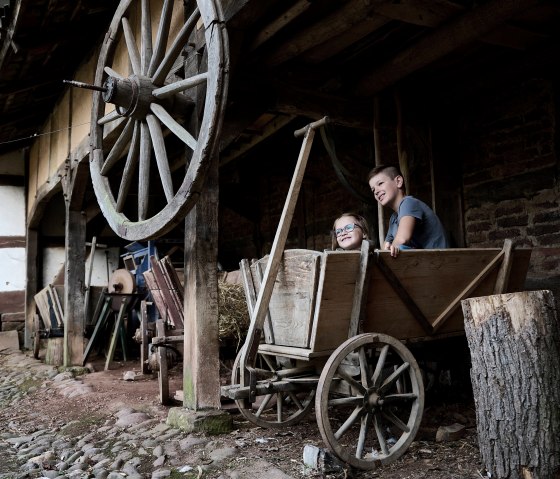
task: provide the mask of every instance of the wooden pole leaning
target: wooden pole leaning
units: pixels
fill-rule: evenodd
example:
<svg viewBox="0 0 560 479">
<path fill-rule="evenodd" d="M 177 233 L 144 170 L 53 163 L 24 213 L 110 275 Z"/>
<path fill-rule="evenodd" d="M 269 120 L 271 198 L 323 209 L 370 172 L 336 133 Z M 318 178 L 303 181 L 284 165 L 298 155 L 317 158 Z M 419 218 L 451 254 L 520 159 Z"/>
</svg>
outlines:
<svg viewBox="0 0 560 479">
<path fill-rule="evenodd" d="M 284 207 L 276 233 L 257 299 L 251 315 L 251 323 L 248 330 L 246 342 L 240 360 L 240 375 L 241 385 L 250 386 L 249 402 L 253 402 L 255 397 L 252 385 L 256 385 L 256 377 L 252 370 L 255 363 L 257 352 L 273 289 L 297 201 L 301 187 L 310 151 L 316 129 L 327 124 L 328 116 L 309 124 L 305 127 L 294 132 L 295 138 L 303 136 L 303 141 Z"/>
</svg>

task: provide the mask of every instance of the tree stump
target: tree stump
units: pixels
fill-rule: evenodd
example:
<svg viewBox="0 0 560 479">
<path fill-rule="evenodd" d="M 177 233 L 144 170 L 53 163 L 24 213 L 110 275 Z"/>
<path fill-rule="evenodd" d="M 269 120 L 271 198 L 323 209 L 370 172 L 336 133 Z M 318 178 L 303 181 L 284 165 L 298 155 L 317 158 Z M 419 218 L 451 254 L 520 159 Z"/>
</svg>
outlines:
<svg viewBox="0 0 560 479">
<path fill-rule="evenodd" d="M 47 339 L 47 347 L 45 355 L 45 364 L 56 366 L 60 366 L 63 364 L 64 348 L 64 337 L 55 337 Z"/>
<path fill-rule="evenodd" d="M 483 463 L 494 479 L 560 479 L 560 328 L 557 320 L 553 294 L 549 291 L 533 291 L 473 298 L 462 301 L 466 332 L 472 360 L 471 378 L 476 408 L 478 440 Z"/>
</svg>

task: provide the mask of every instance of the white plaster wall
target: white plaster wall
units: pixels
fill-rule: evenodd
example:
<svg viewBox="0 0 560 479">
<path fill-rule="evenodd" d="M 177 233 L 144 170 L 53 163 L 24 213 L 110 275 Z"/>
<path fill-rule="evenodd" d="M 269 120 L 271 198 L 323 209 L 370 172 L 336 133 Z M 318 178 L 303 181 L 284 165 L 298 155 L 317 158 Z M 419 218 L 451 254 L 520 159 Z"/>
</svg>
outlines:
<svg viewBox="0 0 560 479">
<path fill-rule="evenodd" d="M 107 271 L 107 264 L 109 268 L 109 276 L 118 268 L 120 259 L 119 252 L 119 248 L 111 248 L 107 249 L 96 249 L 91 279 L 91 286 L 108 286 Z M 43 250 L 43 285 L 51 284 L 65 262 L 65 252 L 63 247 L 51 247 Z M 88 277 L 90 262 L 90 255 L 88 254 L 86 259 L 85 266 L 86 274 L 85 272 L 84 284 Z M 106 256 L 105 251 L 109 254 Z"/>
<path fill-rule="evenodd" d="M 110 248 L 106 249 L 102 249 L 96 250 L 94 260 L 91 281 L 91 286 L 108 286 L 108 274 L 111 275 L 119 266 L 120 257 L 119 254 L 119 248 Z M 91 256 L 89 253 L 86 262 L 86 279 L 88 278 Z"/>
<path fill-rule="evenodd" d="M 0 263 L 2 266 L 0 269 L 0 291 L 20 291 L 25 289 L 26 285 L 26 275 L 25 248 L 0 248 Z"/>
<path fill-rule="evenodd" d="M 13 186 L 0 186 L 0 236 L 25 236 L 25 193 L 23 187 Z"/>
<path fill-rule="evenodd" d="M 51 247 L 43 249 L 43 269 L 42 282 L 43 286 L 51 284 L 65 262 L 65 252 L 64 247 Z"/>
</svg>

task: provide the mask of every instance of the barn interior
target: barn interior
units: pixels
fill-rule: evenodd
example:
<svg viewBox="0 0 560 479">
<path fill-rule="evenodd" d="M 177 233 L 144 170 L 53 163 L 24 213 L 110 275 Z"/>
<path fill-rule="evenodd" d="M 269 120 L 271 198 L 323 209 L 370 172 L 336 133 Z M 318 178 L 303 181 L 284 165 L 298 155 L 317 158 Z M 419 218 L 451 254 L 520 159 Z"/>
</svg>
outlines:
<svg viewBox="0 0 560 479">
<path fill-rule="evenodd" d="M 320 251 L 331 246 L 332 221 L 344 211 L 357 211 L 368 219 L 379 244 L 379 213 L 364 178 L 377 163 L 399 165 L 406 172 L 408 192 L 429 204 L 443 221 L 455 247 L 500 247 L 508 237 L 518 246 L 535 248 L 526 287 L 558 290 L 559 202 L 557 138 L 558 99 L 559 7 L 555 1 L 503 0 L 374 1 L 222 0 L 221 6 L 228 39 L 228 91 L 217 149 L 218 178 L 206 183 L 219 197 L 217 223 L 219 270 L 236 271 L 242 258 L 260 258 L 270 251 L 302 142 L 293 132 L 327 115 L 330 121 L 324 135 L 316 135 L 286 246 Z M 86 62 L 95 62 L 115 10 L 115 2 L 84 0 L 74 2 L 5 0 L 0 18 L 0 153 L 21 165 L 24 175 L 3 174 L 5 183 L 24 185 L 28 192 L 27 227 L 33 231 L 37 252 L 36 291 L 51 281 L 43 274 L 50 249 L 66 249 L 67 214 L 64 175 L 73 165 L 74 152 L 68 152 L 68 163 L 40 184 L 29 152 L 35 142 L 59 129 L 49 116 L 72 87 L 62 81 L 76 79 L 74 73 Z M 122 256 L 130 242 L 115 234 L 102 213 L 93 186 L 87 181 L 79 202 L 86 219 L 85 239 L 119 251 L 106 260 L 107 283 L 112 270 L 123 267 Z M 183 268 L 189 226 L 181 222 L 154 240 L 162 256 L 171 252 L 176 268 Z M 156 205 L 165 201 L 163 187 L 156 181 L 150 195 Z M 181 161 L 173 171 L 173 183 L 180 184 L 185 173 Z M 73 101 L 87 104 L 92 92 L 80 91 Z"/>
</svg>

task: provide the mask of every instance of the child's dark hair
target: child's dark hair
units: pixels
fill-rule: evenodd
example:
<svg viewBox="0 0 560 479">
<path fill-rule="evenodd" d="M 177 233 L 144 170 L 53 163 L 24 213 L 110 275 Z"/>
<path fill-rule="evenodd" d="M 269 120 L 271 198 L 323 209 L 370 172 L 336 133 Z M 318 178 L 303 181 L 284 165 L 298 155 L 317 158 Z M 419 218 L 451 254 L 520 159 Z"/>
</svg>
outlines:
<svg viewBox="0 0 560 479">
<path fill-rule="evenodd" d="M 369 183 L 369 180 L 378 174 L 383 172 L 387 175 L 392 179 L 394 179 L 398 176 L 403 176 L 398 167 L 389 165 L 378 165 L 369 172 L 367 180 Z"/>
<path fill-rule="evenodd" d="M 355 223 L 361 227 L 363 234 L 364 239 L 369 237 L 369 229 L 367 220 L 362 216 L 356 213 L 352 212 L 345 212 L 340 215 L 334 220 L 333 225 L 331 232 L 331 248 L 333 251 L 337 249 L 338 245 L 335 231 L 335 227 L 336 221 L 345 216 L 353 217 L 355 219 Z"/>
</svg>

